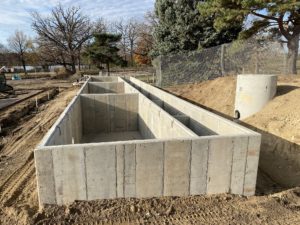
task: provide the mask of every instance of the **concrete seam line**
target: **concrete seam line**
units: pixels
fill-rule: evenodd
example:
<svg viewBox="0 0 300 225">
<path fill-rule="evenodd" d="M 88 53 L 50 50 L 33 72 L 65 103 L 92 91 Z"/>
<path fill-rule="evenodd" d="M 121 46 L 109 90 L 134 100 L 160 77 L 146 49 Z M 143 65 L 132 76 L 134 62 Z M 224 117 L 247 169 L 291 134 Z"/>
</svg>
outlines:
<svg viewBox="0 0 300 225">
<path fill-rule="evenodd" d="M 165 172 L 165 142 L 163 142 L 163 166 L 162 181 L 162 197 L 164 195 L 164 191 L 165 187 L 164 188 L 165 184 L 164 180 Z"/>
<path fill-rule="evenodd" d="M 192 155 L 193 142 L 191 141 L 189 141 L 190 143 L 191 148 L 190 146 L 189 159 L 189 182 L 188 186 L 189 185 L 188 189 L 189 193 L 190 196 L 191 194 L 191 169 Z"/>
<path fill-rule="evenodd" d="M 243 194 L 242 192 L 243 196 L 245 192 L 245 180 L 246 174 L 247 162 L 248 156 L 249 144 L 250 140 L 249 142 L 250 137 L 248 137 L 247 140 L 248 140 L 247 147 L 246 155 L 245 164 L 244 170 L 243 183 Z"/>
<path fill-rule="evenodd" d="M 85 172 L 84 170 L 85 174 L 85 181 L 86 195 L 86 200 L 89 200 L 88 191 L 87 176 L 87 168 L 86 164 L 87 166 L 86 159 L 86 148 L 83 148 L 84 160 L 84 168 Z"/>
<path fill-rule="evenodd" d="M 207 160 L 207 164 L 206 168 L 207 166 L 206 173 L 206 192 L 205 194 L 209 193 L 208 192 L 208 185 L 209 179 L 208 181 L 209 177 L 208 179 L 209 165 L 209 161 L 211 142 L 212 141 L 208 140 L 208 145 Z"/>
<path fill-rule="evenodd" d="M 52 161 L 51 159 L 52 162 L 51 163 L 52 165 L 53 177 L 52 177 L 54 189 L 55 199 L 55 203 L 58 204 L 57 201 L 56 186 L 55 178 L 54 169 L 53 153 L 53 150 L 51 150 L 51 155 Z"/>
<path fill-rule="evenodd" d="M 122 154 L 123 164 L 123 189 L 122 187 L 123 191 L 123 196 L 121 197 L 128 197 L 126 196 L 125 195 L 125 184 L 126 186 L 125 179 L 125 168 L 126 170 L 125 163 L 126 165 L 125 156 L 126 152 L 125 149 L 125 145 L 122 145 L 123 149 L 122 148 L 123 156 Z"/>
<path fill-rule="evenodd" d="M 115 147 L 115 197 L 118 197 L 118 192 L 117 194 L 118 190 L 118 177 L 117 162 L 117 144 Z"/>
<path fill-rule="evenodd" d="M 234 152 L 235 148 L 236 138 L 233 138 L 231 141 L 232 145 L 231 152 L 232 150 L 231 159 L 231 167 L 230 176 L 229 180 L 230 178 L 229 187 L 229 193 L 231 193 L 232 177 L 233 163 L 234 163 L 233 160 Z"/>
<path fill-rule="evenodd" d="M 136 154 L 137 144 L 135 144 L 134 147 L 134 151 L 135 155 L 134 153 L 135 161 L 134 159 L 135 165 L 134 164 L 135 168 L 134 170 L 135 172 L 135 182 L 134 180 L 135 184 L 135 193 L 134 194 L 136 198 L 137 196 L 137 187 L 136 182 L 137 184 L 136 180 L 136 176 L 137 172 L 136 173 L 137 163 Z"/>
</svg>

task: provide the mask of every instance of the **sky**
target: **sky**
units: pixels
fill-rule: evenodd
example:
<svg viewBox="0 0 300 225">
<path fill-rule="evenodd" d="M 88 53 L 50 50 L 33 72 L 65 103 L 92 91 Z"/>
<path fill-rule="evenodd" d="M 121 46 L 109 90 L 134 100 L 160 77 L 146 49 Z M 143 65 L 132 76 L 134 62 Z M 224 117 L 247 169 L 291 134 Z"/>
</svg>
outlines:
<svg viewBox="0 0 300 225">
<path fill-rule="evenodd" d="M 108 21 L 113 21 L 121 19 L 127 19 L 134 18 L 141 21 L 147 11 L 153 10 L 155 0 L 0 0 L 0 43 L 7 44 L 7 39 L 17 30 L 21 30 L 33 38 L 35 34 L 31 27 L 31 22 L 32 24 L 30 13 L 33 11 L 37 11 L 43 15 L 48 15 L 53 7 L 54 7 L 60 3 L 65 7 L 76 6 L 80 6 L 82 13 L 89 16 L 93 21 L 101 17 Z"/>
</svg>

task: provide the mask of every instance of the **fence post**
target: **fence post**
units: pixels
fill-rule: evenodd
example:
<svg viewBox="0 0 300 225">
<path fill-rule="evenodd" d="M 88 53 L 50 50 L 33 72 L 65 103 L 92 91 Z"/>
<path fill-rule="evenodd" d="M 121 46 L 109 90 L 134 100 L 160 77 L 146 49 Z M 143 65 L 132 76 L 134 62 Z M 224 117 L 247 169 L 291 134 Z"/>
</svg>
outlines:
<svg viewBox="0 0 300 225">
<path fill-rule="evenodd" d="M 220 63 L 221 69 L 221 75 L 224 76 L 225 76 L 226 71 L 225 70 L 225 44 L 222 44 L 221 47 Z"/>
</svg>

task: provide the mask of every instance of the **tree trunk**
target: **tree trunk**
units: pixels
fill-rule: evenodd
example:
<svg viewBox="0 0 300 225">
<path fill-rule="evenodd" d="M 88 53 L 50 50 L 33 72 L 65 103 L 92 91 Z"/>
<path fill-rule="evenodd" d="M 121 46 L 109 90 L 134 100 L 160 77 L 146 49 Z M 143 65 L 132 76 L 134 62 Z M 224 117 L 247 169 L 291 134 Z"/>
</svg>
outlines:
<svg viewBox="0 0 300 225">
<path fill-rule="evenodd" d="M 287 73 L 290 74 L 297 74 L 297 61 L 298 57 L 299 43 L 300 34 L 299 34 L 292 38 L 293 39 L 288 40 L 288 45 L 287 43 L 288 48 L 287 63 Z"/>
<path fill-rule="evenodd" d="M 133 47 L 134 43 L 132 42 L 131 41 L 130 48 L 131 61 L 131 65 L 133 68 L 134 65 L 134 61 L 133 52 L 134 50 L 133 49 L 134 45 Z"/>
<path fill-rule="evenodd" d="M 72 73 L 75 74 L 76 72 L 76 58 L 73 53 L 71 56 L 72 63 L 71 61 L 72 65 L 71 64 L 72 67 Z"/>
<path fill-rule="evenodd" d="M 25 75 L 27 75 L 26 64 L 25 60 L 23 56 L 21 56 L 22 65 L 24 70 Z"/>
</svg>

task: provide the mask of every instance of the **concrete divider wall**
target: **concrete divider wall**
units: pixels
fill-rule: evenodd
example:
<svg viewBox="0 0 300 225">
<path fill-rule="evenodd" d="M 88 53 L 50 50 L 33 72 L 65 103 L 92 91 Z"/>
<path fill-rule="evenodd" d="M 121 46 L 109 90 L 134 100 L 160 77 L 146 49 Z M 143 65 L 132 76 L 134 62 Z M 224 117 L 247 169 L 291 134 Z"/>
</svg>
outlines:
<svg viewBox="0 0 300 225">
<path fill-rule="evenodd" d="M 158 106 L 143 95 L 139 93 L 139 115 L 138 119 L 139 129 L 143 136 L 151 138 L 179 138 L 198 137 L 195 133 L 185 126 L 175 118 L 171 116 Z"/>
<path fill-rule="evenodd" d="M 90 76 L 90 81 L 93 82 L 118 82 L 118 77 L 114 76 Z"/>
<path fill-rule="evenodd" d="M 61 147 L 49 147 L 35 151 L 40 204 L 66 204 L 78 200 L 86 200 L 105 199 L 122 197 L 180 196 L 206 194 L 227 193 L 246 195 L 253 195 L 255 190 L 256 171 L 252 169 L 254 161 L 250 158 L 257 157 L 259 152 L 253 150 L 257 140 L 247 137 L 238 138 L 234 137 L 207 137 L 199 139 L 171 140 L 152 140 L 98 144 L 72 145 Z"/>
<path fill-rule="evenodd" d="M 111 132 L 134 131 L 138 130 L 138 94 L 102 94 L 104 95 L 96 94 L 85 94 L 80 96 L 82 104 L 82 114 L 83 134 L 88 134 L 104 132 L 105 133 Z"/>
<path fill-rule="evenodd" d="M 130 82 L 131 82 L 139 87 L 145 91 L 143 92 L 149 93 L 169 105 L 176 108 L 178 110 L 183 114 L 190 117 L 190 119 L 198 123 L 193 123 L 190 125 L 194 127 L 193 131 L 200 135 L 209 135 L 214 133 L 214 132 L 220 135 L 227 135 L 231 134 L 234 135 L 252 133 L 256 134 L 250 130 L 243 127 L 226 119 L 194 105 L 177 97 L 159 89 L 153 86 L 147 84 L 135 78 L 130 77 Z"/>
<path fill-rule="evenodd" d="M 124 93 L 124 82 L 89 82 L 88 85 L 88 93 L 93 94 L 111 93 Z"/>
</svg>

